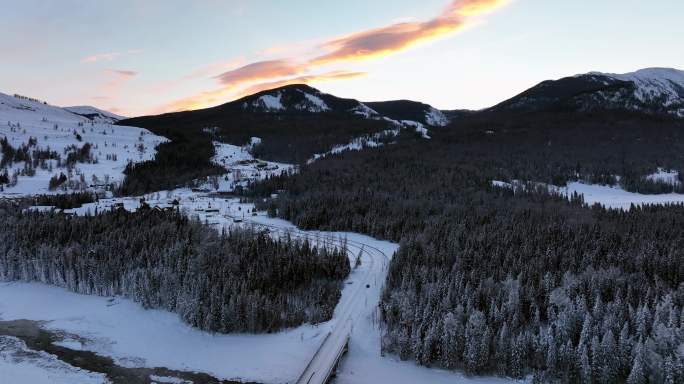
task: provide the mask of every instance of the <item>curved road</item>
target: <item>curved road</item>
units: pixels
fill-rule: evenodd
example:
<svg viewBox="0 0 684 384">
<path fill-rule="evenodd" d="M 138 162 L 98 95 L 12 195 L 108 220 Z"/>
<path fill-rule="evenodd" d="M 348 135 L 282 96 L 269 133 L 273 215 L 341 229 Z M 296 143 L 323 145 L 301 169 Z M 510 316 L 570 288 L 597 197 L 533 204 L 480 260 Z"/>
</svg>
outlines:
<svg viewBox="0 0 684 384">
<path fill-rule="evenodd" d="M 363 261 L 367 267 L 364 275 L 357 281 L 357 285 L 351 294 L 344 296 L 335 309 L 333 318 L 337 320 L 333 329 L 324 340 L 296 382 L 298 384 L 325 384 L 334 375 L 338 362 L 346 350 L 349 339 L 353 331 L 354 323 L 361 320 L 362 311 L 367 305 L 365 291 L 372 285 L 383 281 L 389 259 L 387 255 L 381 250 L 363 242 L 323 235 L 316 232 L 306 232 L 296 229 L 285 229 L 272 225 L 260 223 L 250 220 L 246 223 L 259 227 L 265 228 L 280 235 L 288 235 L 294 238 L 305 239 L 316 243 L 341 247 L 346 245 L 347 249 L 351 256 L 362 254 L 364 257 Z"/>
</svg>

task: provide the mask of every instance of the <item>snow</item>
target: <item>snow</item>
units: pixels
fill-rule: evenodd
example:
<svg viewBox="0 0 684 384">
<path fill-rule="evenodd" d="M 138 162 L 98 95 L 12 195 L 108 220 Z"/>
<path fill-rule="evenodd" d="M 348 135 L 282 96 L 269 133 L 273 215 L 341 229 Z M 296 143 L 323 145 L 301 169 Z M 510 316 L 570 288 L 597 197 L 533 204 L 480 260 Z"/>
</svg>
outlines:
<svg viewBox="0 0 684 384">
<path fill-rule="evenodd" d="M 65 339 L 65 340 L 54 342 L 52 344 L 74 350 L 84 350 L 83 345 L 81 341 L 69 339 Z"/>
<path fill-rule="evenodd" d="M 250 103 L 252 104 L 244 103 L 242 108 L 248 108 L 251 104 L 251 107 L 267 112 L 273 112 L 280 111 L 285 109 L 281 101 L 282 94 L 277 91 L 275 95 L 266 94 L 261 96 L 255 100 Z"/>
<path fill-rule="evenodd" d="M 70 107 L 64 107 L 64 109 L 70 112 L 83 116 L 88 117 L 89 119 L 104 123 L 115 123 L 126 118 L 127 117 L 122 116 L 106 111 L 90 106 L 74 106 Z"/>
<path fill-rule="evenodd" d="M 425 121 L 428 125 L 433 126 L 438 126 L 442 127 L 448 125 L 449 119 L 440 111 L 432 107 L 425 113 Z"/>
<path fill-rule="evenodd" d="M 355 114 L 360 115 L 366 118 L 370 118 L 379 116 L 378 112 L 377 112 L 371 108 L 362 103 L 358 103 L 360 104 L 349 111 Z"/>
<path fill-rule="evenodd" d="M 35 283 L 2 283 L 0 287 L 0 316 L 3 320 L 22 319 L 46 321 L 45 328 L 77 334 L 86 341 L 82 348 L 114 359 L 117 364 L 127 367 L 165 367 L 173 369 L 205 372 L 222 379 L 242 378 L 267 383 L 285 382 L 297 376 L 315 350 L 329 327 L 325 324 L 317 327 L 308 325 L 284 332 L 262 335 L 235 334 L 227 335 L 212 334 L 194 329 L 181 322 L 177 315 L 159 310 L 146 310 L 132 301 L 122 298 L 109 298 L 75 294 L 61 288 Z"/>
<path fill-rule="evenodd" d="M 150 375 L 150 380 L 157 383 L 162 384 L 193 384 L 191 383 L 193 382 L 178 378 L 162 376 Z"/>
<path fill-rule="evenodd" d="M 325 112 L 326 111 L 330 111 L 330 107 L 319 97 L 306 92 L 300 91 L 304 94 L 306 101 L 298 103 L 295 108 L 299 110 L 303 110 L 315 113 Z"/>
<path fill-rule="evenodd" d="M 595 75 L 604 76 L 618 80 L 633 82 L 636 86 L 634 96 L 641 102 L 657 101 L 666 107 L 676 104 L 681 104 L 684 97 L 684 71 L 671 68 L 646 68 L 634 72 L 621 74 L 593 72 L 589 75 Z M 660 99 L 664 97 L 664 101 Z"/>
<path fill-rule="evenodd" d="M 393 138 L 399 135 L 401 129 L 412 128 L 425 139 L 430 139 L 429 131 L 422 123 L 414 121 L 408 120 L 397 121 L 387 117 L 380 117 L 369 114 L 362 114 L 373 119 L 386 121 L 395 128 L 386 130 L 373 134 L 364 135 L 353 139 L 348 143 L 335 145 L 331 150 L 324 153 L 315 154 L 306 162 L 309 164 L 332 154 L 338 154 L 347 151 L 358 151 L 367 148 L 373 148 L 383 146 L 382 138 Z M 373 113 L 377 113 L 367 107 Z"/>
<path fill-rule="evenodd" d="M 358 151 L 367 148 L 375 148 L 383 145 L 382 138 L 394 138 L 399 134 L 400 130 L 399 128 L 386 130 L 370 135 L 366 135 L 352 139 L 349 143 L 336 145 L 330 150 L 324 153 L 316 154 L 306 162 L 310 164 L 316 161 L 332 154 L 338 154 L 347 151 Z"/>
<path fill-rule="evenodd" d="M 60 384 L 69 384 L 73 383 L 86 384 L 91 384 L 109 383 L 105 375 L 97 373 L 92 373 L 70 365 L 60 360 L 56 356 L 40 351 L 34 351 L 28 348 L 24 342 L 18 338 L 6 336 L 0 336 L 0 379 L 1 383 Z"/>
<path fill-rule="evenodd" d="M 77 163 L 72 176 L 72 180 L 78 180 L 82 174 L 87 184 L 103 184 L 120 182 L 124 177 L 123 172 L 128 162 L 139 162 L 153 159 L 156 153 L 155 147 L 167 139 L 155 135 L 145 129 L 114 125 L 94 121 L 61 108 L 29 100 L 18 98 L 0 93 L 0 137 L 6 137 L 11 146 L 18 148 L 32 137 L 37 138 L 37 148 L 56 151 L 65 159 L 65 149 L 73 144 L 80 149 L 86 142 L 92 145 L 91 154 L 97 159 L 97 163 Z M 61 172 L 68 174 L 66 168 L 57 168 L 55 160 L 50 160 L 53 170 L 37 168 L 35 176 L 19 176 L 17 185 L 13 187 L 5 187 L 5 192 L 0 192 L 0 196 L 9 196 L 60 193 L 64 191 L 49 191 L 48 187 L 49 179 Z M 15 163 L 9 171 L 10 176 L 15 170 L 22 170 L 25 163 Z M 75 131 L 83 138 L 80 142 L 76 137 Z M 96 182 L 92 176 L 98 177 Z"/>
<path fill-rule="evenodd" d="M 678 185 L 681 183 L 679 179 L 679 171 L 667 170 L 660 168 L 658 168 L 657 172 L 646 176 L 647 179 L 653 181 L 666 183 L 672 185 Z"/>
<path fill-rule="evenodd" d="M 635 206 L 652 204 L 655 205 L 678 204 L 684 203 L 684 194 L 680 194 L 672 193 L 666 194 L 648 195 L 625 191 L 624 189 L 617 187 L 605 186 L 593 184 L 586 184 L 578 182 L 568 183 L 567 188 L 561 188 L 565 193 L 570 195 L 575 192 L 584 196 L 585 202 L 591 205 L 597 203 L 609 208 L 628 210 L 633 203 Z"/>
<path fill-rule="evenodd" d="M 585 203 L 590 205 L 599 204 L 607 208 L 629 210 L 631 206 L 652 205 L 684 204 L 684 194 L 678 194 L 674 193 L 650 195 L 631 192 L 625 190 L 617 186 L 611 186 L 594 184 L 590 184 L 579 182 L 569 182 L 566 187 L 549 186 L 543 183 L 535 183 L 539 185 L 545 185 L 551 190 L 565 195 L 569 197 L 576 193 L 583 196 Z M 522 186 L 521 182 L 516 180 L 510 183 L 499 181 L 493 181 L 491 185 L 507 188 L 512 188 L 515 186 Z"/>
<path fill-rule="evenodd" d="M 184 189 L 154 193 L 143 196 L 149 205 L 164 207 L 172 200 L 178 200 L 182 212 L 217 229 L 234 225 L 254 226 L 268 230 L 271 236 L 277 237 L 289 233 L 294 236 L 329 245 L 338 245 L 345 239 L 348 243 L 351 265 L 363 248 L 361 266 L 353 270 L 345 282 L 341 297 L 332 320 L 317 326 L 307 325 L 268 335 L 233 334 L 225 335 L 212 334 L 194 329 L 181 322 L 177 315 L 160 310 L 145 310 L 136 303 L 121 297 L 109 298 L 75 294 L 60 288 L 34 283 L 0 284 L 0 319 L 47 320 L 46 327 L 79 336 L 76 347 L 112 357 L 118 364 L 129 367 L 166 367 L 172 369 L 204 372 L 222 379 L 236 379 L 266 383 L 294 382 L 298 378 L 329 332 L 343 326 L 347 319 L 352 320 L 350 352 L 343 358 L 337 380 L 341 383 L 377 383 L 380 377 L 392 378 L 397 383 L 485 383 L 509 382 L 503 379 L 470 379 L 458 373 L 420 367 L 411 361 L 403 362 L 392 356 L 380 356 L 377 306 L 390 259 L 400 245 L 359 234 L 346 232 L 301 231 L 288 221 L 268 217 L 263 211 L 251 216 L 254 205 L 240 202 L 238 198 L 221 198 Z M 140 198 L 108 198 L 70 211 L 79 215 L 107 209 L 120 202 L 129 210 L 136 210 L 140 205 Z M 66 340 L 64 345 L 75 344 L 74 340 Z M 233 221 L 238 218 L 243 221 L 238 224 Z"/>
<path fill-rule="evenodd" d="M 335 317 L 329 322 L 317 326 L 307 325 L 277 333 L 264 335 L 233 334 L 229 335 L 215 335 L 192 328 L 181 322 L 177 315 L 160 310 L 145 310 L 136 303 L 121 297 L 108 298 L 75 294 L 60 288 L 36 283 L 0 283 L 0 318 L 7 320 L 16 319 L 47 320 L 46 328 L 77 335 L 83 340 L 78 347 L 111 357 L 119 364 L 128 367 L 165 367 L 173 369 L 205 372 L 222 379 L 239 379 L 270 383 L 290 382 L 298 377 L 325 337 L 337 324 L 340 308 L 372 310 L 375 306 L 372 300 L 379 294 L 384 277 L 376 274 L 386 272 L 386 260 L 375 264 L 364 254 L 362 265 L 352 272 L 345 284 Z M 152 193 L 146 197 L 151 206 L 173 197 L 181 202 L 181 210 L 195 213 L 199 220 L 221 226 L 234 225 L 233 219 L 254 207 L 250 204 L 241 204 L 238 199 L 224 199 L 198 195 L 186 190 L 171 191 L 166 198 L 155 200 Z M 328 244 L 340 244 L 342 238 L 376 247 L 391 256 L 397 248 L 397 244 L 373 239 L 367 236 L 342 232 L 297 231 L 290 222 L 269 218 L 262 213 L 243 224 L 252 226 L 252 222 L 270 226 L 274 237 L 290 231 L 309 236 L 314 241 L 324 241 Z M 134 210 L 139 206 L 138 199 L 105 199 L 72 211 L 81 214 L 122 201 L 128 209 Z M 373 284 L 373 289 L 362 289 L 361 293 L 368 296 L 357 296 L 359 290 L 367 281 Z M 202 212 L 210 206 L 217 209 L 221 214 Z M 357 246 L 349 255 L 351 262 L 359 251 Z"/>
<path fill-rule="evenodd" d="M 248 152 L 255 144 L 262 142 L 260 138 L 253 137 L 249 145 L 242 147 L 224 143 L 214 142 L 215 155 L 212 159 L 212 162 L 225 168 L 229 172 L 218 177 L 216 181 L 218 183 L 206 182 L 201 184 L 199 188 L 212 189 L 218 192 L 233 192 L 237 186 L 246 186 L 250 181 L 257 180 L 262 180 L 270 176 L 279 175 L 283 172 L 290 172 L 294 171 L 296 167 L 291 164 L 257 160 Z"/>
<path fill-rule="evenodd" d="M 251 137 L 250 140 L 250 144 L 252 147 L 258 145 L 262 143 L 262 139 L 258 137 Z"/>
<path fill-rule="evenodd" d="M 401 122 L 402 124 L 407 126 L 414 127 L 415 131 L 420 134 L 421 134 L 422 138 L 429 139 L 431 138 L 428 133 L 428 130 L 422 123 L 414 121 L 408 120 L 402 120 Z"/>
</svg>

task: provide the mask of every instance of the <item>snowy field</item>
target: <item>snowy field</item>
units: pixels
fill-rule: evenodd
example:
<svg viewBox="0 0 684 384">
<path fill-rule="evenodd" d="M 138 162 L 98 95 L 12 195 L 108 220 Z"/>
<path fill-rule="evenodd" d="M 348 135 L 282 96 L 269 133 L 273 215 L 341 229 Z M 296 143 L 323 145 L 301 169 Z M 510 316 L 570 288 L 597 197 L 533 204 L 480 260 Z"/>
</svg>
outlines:
<svg viewBox="0 0 684 384">
<path fill-rule="evenodd" d="M 28 349 L 25 343 L 18 338 L 5 336 L 0 336 L 0 382 L 16 384 L 71 384 L 75 383 L 84 384 L 93 384 L 110 383 L 104 375 L 81 370 L 59 360 L 54 356 L 44 352 L 39 352 Z M 2 306 L 4 301 L 0 299 L 0 306 Z M 0 288 L 0 297 L 4 291 Z"/>
<path fill-rule="evenodd" d="M 145 310 L 139 305 L 123 297 L 101 297 L 76 294 L 58 287 L 26 282 L 0 283 L 0 321 L 24 319 L 45 322 L 43 328 L 77 336 L 56 342 L 60 346 L 76 350 L 85 350 L 109 357 L 123 367 L 164 367 L 177 370 L 204 372 L 220 379 L 233 379 L 266 383 L 295 382 L 329 333 L 352 320 L 350 352 L 343 360 L 337 381 L 343 383 L 376 383 L 390 380 L 395 383 L 435 383 L 506 382 L 502 379 L 469 379 L 457 373 L 419 367 L 411 362 L 402 362 L 391 356 L 381 356 L 377 306 L 390 259 L 399 245 L 363 235 L 345 232 L 300 231 L 289 222 L 267 217 L 264 212 L 255 213 L 253 205 L 240 203 L 238 199 L 213 196 L 210 192 L 231 192 L 238 186 L 284 172 L 297 172 L 294 165 L 255 160 L 248 150 L 260 140 L 253 137 L 251 145 L 242 147 L 215 142 L 216 155 L 211 161 L 226 168 L 226 174 L 200 182 L 199 188 L 157 192 L 138 197 L 103 199 L 66 212 L 82 215 L 87 213 L 94 214 L 121 205 L 131 211 L 140 208 L 142 197 L 149 206 L 165 208 L 177 204 L 183 213 L 219 230 L 235 225 L 250 226 L 267 231 L 274 237 L 287 235 L 333 246 L 347 245 L 352 266 L 360 254 L 362 262 L 344 283 L 342 295 L 331 321 L 315 326 L 309 324 L 272 334 L 212 334 L 189 327 L 175 314 L 158 310 Z M 0 94 L 0 123 L 0 137 L 6 137 L 12 147 L 18 148 L 32 137 L 38 141 L 35 148 L 55 150 L 64 158 L 66 148 L 91 143 L 97 163 L 78 163 L 69 178 L 86 180 L 90 184 L 121 181 L 126 163 L 154 159 L 154 146 L 166 140 L 143 129 L 110 125 L 120 117 L 90 107 L 58 108 L 38 102 Z M 14 383 L 106 383 L 104 375 L 87 372 L 71 366 L 46 353 L 28 350 L 22 340 L 0 336 L 0 372 Z M 52 171 L 38 168 L 34 177 L 19 176 L 16 185 L 5 189 L 0 195 L 5 197 L 64 192 L 47 190 L 49 178 L 66 170 L 53 167 Z M 330 153 L 381 145 L 380 138 L 396 136 L 402 128 L 412 128 L 427 138 L 428 131 L 420 124 L 394 122 L 392 129 L 335 147 Z M 321 100 L 307 97 L 304 107 L 318 111 L 326 110 Z M 274 100 L 261 100 L 267 108 L 277 107 Z M 25 166 L 15 163 L 9 173 Z M 158 377 L 158 383 L 175 379 Z M 52 207 L 35 207 L 46 211 Z"/>
<path fill-rule="evenodd" d="M 584 196 L 585 202 L 591 205 L 597 203 L 609 208 L 623 209 L 628 210 L 632 204 L 636 206 L 641 205 L 653 204 L 657 205 L 674 204 L 679 204 L 684 203 L 684 194 L 679 194 L 673 193 L 665 194 L 649 195 L 629 192 L 619 187 L 615 187 L 590 184 L 585 184 L 577 182 L 569 183 L 567 188 L 561 188 L 565 193 L 571 195 L 575 192 Z"/>
<path fill-rule="evenodd" d="M 250 181 L 257 180 L 262 180 L 270 176 L 279 175 L 283 172 L 289 173 L 295 171 L 296 167 L 291 164 L 272 162 L 259 160 L 254 158 L 249 151 L 253 145 L 260 143 L 261 139 L 253 137 L 249 146 L 238 146 L 218 142 L 214 142 L 215 154 L 211 161 L 227 170 L 226 174 L 215 177 L 209 177 L 207 182 L 200 185 L 200 188 L 207 189 L 218 192 L 233 192 L 237 186 L 246 186 Z"/>
<path fill-rule="evenodd" d="M 567 196 L 571 196 L 575 193 L 583 196 L 586 203 L 590 205 L 599 204 L 607 208 L 629 210 L 631 206 L 650 205 L 684 204 L 684 194 L 671 193 L 665 194 L 643 194 L 626 191 L 618 186 L 611 186 L 594 184 L 590 184 L 579 182 L 569 182 L 566 187 L 549 186 L 552 190 L 563 194 Z M 649 179 L 676 182 L 678 175 L 675 173 L 662 171 L 648 176 Z M 519 182 L 515 181 L 511 183 L 500 181 L 493 181 L 492 184 L 499 187 L 512 188 L 516 185 L 523 185 Z"/>
<path fill-rule="evenodd" d="M 183 323 L 177 315 L 165 311 L 144 309 L 139 305 L 124 298 L 110 298 L 75 294 L 61 288 L 35 283 L 0 283 L 0 317 L 4 320 L 22 319 L 47 321 L 45 328 L 79 335 L 85 342 L 68 341 L 68 345 L 113 358 L 117 364 L 127 367 L 165 367 L 178 370 L 205 372 L 222 379 L 242 378 L 267 383 L 280 383 L 289 381 L 301 371 L 331 325 L 324 324 L 317 327 L 308 325 L 284 332 L 262 335 L 235 334 L 227 335 L 217 335 L 197 330 Z M 31 378 L 25 377 L 15 383 L 32 383 Z"/>
<path fill-rule="evenodd" d="M 64 161 L 67 147 L 74 146 L 80 149 L 87 143 L 91 144 L 91 154 L 97 163 L 77 163 L 71 173 L 64 167 L 58 169 L 56 160 L 47 160 L 50 168 L 44 169 L 37 167 L 35 176 L 25 176 L 19 175 L 15 186 L 4 188 L 0 195 L 4 197 L 65 192 L 59 189 L 50 192 L 48 185 L 50 178 L 62 172 L 72 180 L 84 180 L 87 185 L 101 185 L 123 181 L 123 171 L 129 162 L 139 162 L 153 159 L 156 153 L 155 147 L 166 139 L 141 128 L 110 125 L 112 120 L 119 117 L 90 107 L 73 107 L 74 111 L 90 116 L 94 116 L 93 120 L 65 109 L 30 100 L 18 98 L 0 93 L 0 138 L 7 138 L 9 145 L 16 149 L 29 142 L 30 137 L 37 141 L 36 146 L 31 148 L 31 153 L 39 149 L 56 151 Z M 10 177 L 16 171 L 20 172 L 26 166 L 23 161 L 6 168 Z"/>
<path fill-rule="evenodd" d="M 348 232 L 300 231 L 292 224 L 284 220 L 269 218 L 263 211 L 253 215 L 253 205 L 241 203 L 235 198 L 221 198 L 194 192 L 188 188 L 143 195 L 150 206 L 168 207 L 173 200 L 177 200 L 181 211 L 217 229 L 234 225 L 251 226 L 269 231 L 274 237 L 289 233 L 296 237 L 304 237 L 330 245 L 348 242 L 350 262 L 354 262 L 363 247 L 361 266 L 354 270 L 345 282 L 341 298 L 332 320 L 316 326 L 306 325 L 273 334 L 259 335 L 240 334 L 216 335 L 194 329 L 182 323 L 177 315 L 165 311 L 147 310 L 125 298 L 107 298 L 75 294 L 60 288 L 34 283 L 0 283 L 0 319 L 48 320 L 44 328 L 80 335 L 81 341 L 67 340 L 60 344 L 67 347 L 88 350 L 114 358 L 117 363 L 127 367 L 165 367 L 178 370 L 206 372 L 218 378 L 271 383 L 295 382 L 327 334 L 337 326 L 341 317 L 351 313 L 353 324 L 349 353 L 345 356 L 338 372 L 338 383 L 368 383 L 389 382 L 401 384 L 426 383 L 501 383 L 513 380 L 490 378 L 468 378 L 459 373 L 421 367 L 411 362 L 403 362 L 393 356 L 381 356 L 377 306 L 389 259 L 398 248 L 398 244 Z M 79 214 L 100 212 L 122 202 L 129 211 L 140 208 L 140 198 L 100 199 L 102 200 L 70 211 Z"/>
</svg>

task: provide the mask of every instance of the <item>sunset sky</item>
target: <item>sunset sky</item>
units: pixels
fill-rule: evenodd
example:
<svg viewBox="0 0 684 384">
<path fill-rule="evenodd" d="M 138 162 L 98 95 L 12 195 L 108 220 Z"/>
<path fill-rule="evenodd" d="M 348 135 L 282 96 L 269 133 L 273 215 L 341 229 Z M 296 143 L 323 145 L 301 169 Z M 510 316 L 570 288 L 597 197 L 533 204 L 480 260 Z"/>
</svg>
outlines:
<svg viewBox="0 0 684 384">
<path fill-rule="evenodd" d="M 134 116 L 217 105 L 256 91 L 290 83 L 305 82 L 328 93 L 368 101 L 408 98 L 425 102 L 442 109 L 481 108 L 495 104 L 543 80 L 591 71 L 626 72 L 652 66 L 683 68 L 684 0 L 421 0 L 366 1 L 182 0 L 0 0 L 3 4 L 0 20 L 0 92 L 25 94 L 58 105 L 93 105 L 129 116 Z"/>
</svg>

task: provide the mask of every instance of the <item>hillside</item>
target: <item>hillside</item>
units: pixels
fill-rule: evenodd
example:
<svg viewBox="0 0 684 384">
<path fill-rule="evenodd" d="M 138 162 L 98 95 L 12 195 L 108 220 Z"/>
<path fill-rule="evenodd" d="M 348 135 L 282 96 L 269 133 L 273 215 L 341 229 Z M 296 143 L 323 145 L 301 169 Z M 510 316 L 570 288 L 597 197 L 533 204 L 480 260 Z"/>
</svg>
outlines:
<svg viewBox="0 0 684 384">
<path fill-rule="evenodd" d="M 606 110 L 627 111 L 684 117 L 684 71 L 670 68 L 646 68 L 632 73 L 616 74 L 593 72 L 560 79 L 545 81 L 530 89 L 493 107 L 490 111 L 513 111 L 517 112 L 532 111 L 575 111 L 586 112 Z"/>
<path fill-rule="evenodd" d="M 62 108 L 22 96 L 12 96 L 0 93 L 0 141 L 2 150 L 0 164 L 0 187 L 5 195 L 51 193 L 81 190 L 105 190 L 122 181 L 124 177 L 123 172 L 127 164 L 151 160 L 156 156 L 155 146 L 167 140 L 144 129 L 125 126 L 112 126 L 118 116 L 92 107 Z"/>
<path fill-rule="evenodd" d="M 427 104 L 408 100 L 397 100 L 393 101 L 373 102 L 364 102 L 365 105 L 371 108 L 380 114 L 395 120 L 404 121 L 414 121 L 432 127 L 440 127 L 445 126 L 449 123 L 449 119 L 443 112 L 436 109 Z"/>
<path fill-rule="evenodd" d="M 382 131 L 399 127 L 418 128 L 411 122 L 407 125 L 391 117 L 382 115 L 365 104 L 353 99 L 346 99 L 323 93 L 306 85 L 292 85 L 261 92 L 213 108 L 128 119 L 120 123 L 143 127 L 162 135 L 169 136 L 175 131 L 199 133 L 209 133 L 215 140 L 237 145 L 249 144 L 253 136 L 261 139 L 260 145 L 254 149 L 254 154 L 268 160 L 292 163 L 304 163 L 316 154 L 328 152 L 336 145 L 346 144 L 356 138 L 373 135 Z"/>
</svg>

